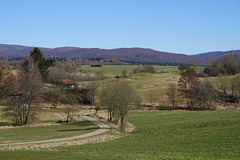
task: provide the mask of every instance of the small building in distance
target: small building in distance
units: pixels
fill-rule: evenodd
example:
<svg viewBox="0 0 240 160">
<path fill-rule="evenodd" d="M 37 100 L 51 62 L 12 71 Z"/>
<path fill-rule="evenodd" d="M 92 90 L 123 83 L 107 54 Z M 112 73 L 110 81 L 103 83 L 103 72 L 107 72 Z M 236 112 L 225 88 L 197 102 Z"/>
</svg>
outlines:
<svg viewBox="0 0 240 160">
<path fill-rule="evenodd" d="M 92 64 L 91 67 L 102 67 L 102 65 L 100 64 Z"/>
<path fill-rule="evenodd" d="M 62 83 L 66 86 L 64 87 L 70 88 L 74 88 L 75 86 L 75 85 L 74 81 L 70 80 L 62 80 Z"/>
</svg>

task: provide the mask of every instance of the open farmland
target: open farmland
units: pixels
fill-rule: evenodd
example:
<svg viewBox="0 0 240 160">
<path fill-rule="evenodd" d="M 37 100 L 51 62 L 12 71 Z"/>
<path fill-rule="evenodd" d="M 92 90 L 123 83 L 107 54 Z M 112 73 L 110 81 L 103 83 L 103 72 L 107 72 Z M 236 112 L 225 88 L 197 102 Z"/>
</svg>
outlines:
<svg viewBox="0 0 240 160">
<path fill-rule="evenodd" d="M 178 69 L 178 66 L 153 66 L 156 71 L 156 73 L 155 74 L 143 73 L 135 74 L 131 74 L 128 79 L 126 79 L 134 88 L 142 99 L 143 103 L 149 103 L 150 94 L 154 94 L 153 101 L 152 103 L 156 103 L 157 104 L 161 101 L 168 103 L 165 94 L 169 83 L 173 83 L 177 84 L 178 81 L 180 77 Z M 112 66 L 106 65 L 102 67 L 94 67 L 86 66 L 86 65 L 79 68 L 77 68 L 77 70 L 81 69 L 88 72 L 92 73 L 101 72 L 105 74 L 116 75 L 120 75 L 122 74 L 122 70 L 127 70 L 127 73 L 131 73 L 133 69 L 138 67 L 140 66 L 122 65 L 117 66 L 115 65 Z M 109 79 L 107 79 L 102 82 L 109 82 Z M 88 82 L 85 82 L 86 85 L 88 85 Z M 163 71 L 164 73 L 161 72 Z"/>
<path fill-rule="evenodd" d="M 69 137 L 83 134 L 87 133 L 92 132 L 98 129 L 98 127 L 94 124 L 90 122 L 85 120 L 81 120 L 81 119 L 77 117 L 74 119 L 79 120 L 73 123 L 68 124 L 60 123 L 56 123 L 59 121 L 63 121 L 65 117 L 65 114 L 63 113 L 64 109 L 37 109 L 39 114 L 36 120 L 34 120 L 34 124 L 29 126 L 22 126 L 18 127 L 6 126 L 12 123 L 6 118 L 4 119 L 1 115 L 0 121 L 0 144 L 6 143 L 25 142 L 43 140 L 55 139 Z M 0 109 L 0 115 L 3 113 Z M 80 110 L 76 110 L 76 114 L 78 111 Z"/>
<path fill-rule="evenodd" d="M 64 124 L 44 126 L 28 127 L 6 128 L 8 129 L 0 128 L 1 133 L 0 138 L 0 144 L 3 143 L 27 142 L 32 141 L 45 140 L 62 138 L 75 136 L 95 131 L 98 127 L 90 122 L 88 121 L 79 121 L 81 122 L 70 124 Z"/>
<path fill-rule="evenodd" d="M 175 73 L 165 73 L 153 74 L 144 73 L 140 74 L 136 74 L 131 76 L 131 80 L 129 80 L 130 84 L 134 87 L 139 95 L 142 99 L 144 103 L 149 103 L 149 99 L 152 93 L 153 103 L 159 103 L 160 101 L 164 102 L 163 101 L 167 103 L 167 99 L 165 95 L 169 83 L 172 83 L 177 84 L 178 81 L 180 77 L 179 74 Z"/>
<path fill-rule="evenodd" d="M 230 110 L 224 111 L 207 111 L 201 112 L 179 111 L 134 111 L 129 114 L 128 119 L 135 126 L 135 130 L 118 139 L 106 142 L 79 146 L 58 147 L 48 151 L 44 149 L 38 150 L 30 150 L 26 151 L 22 150 L 10 151 L 0 151 L 1 159 L 81 159 L 170 159 L 175 160 L 198 159 L 203 160 L 208 159 L 212 160 L 221 158 L 226 160 L 239 159 L 240 155 L 240 134 L 239 136 L 240 128 L 240 111 Z"/>
<path fill-rule="evenodd" d="M 92 67 L 88 65 L 84 65 L 80 68 L 77 68 L 77 70 L 81 70 L 80 69 L 83 71 L 93 73 L 100 72 L 106 74 L 117 75 L 121 75 L 123 70 L 126 70 L 128 74 L 129 73 L 130 73 L 136 68 L 140 66 L 134 65 L 105 65 L 101 67 Z M 153 66 L 157 73 L 162 72 L 160 71 L 169 72 L 178 72 L 178 67 L 176 66 Z"/>
</svg>

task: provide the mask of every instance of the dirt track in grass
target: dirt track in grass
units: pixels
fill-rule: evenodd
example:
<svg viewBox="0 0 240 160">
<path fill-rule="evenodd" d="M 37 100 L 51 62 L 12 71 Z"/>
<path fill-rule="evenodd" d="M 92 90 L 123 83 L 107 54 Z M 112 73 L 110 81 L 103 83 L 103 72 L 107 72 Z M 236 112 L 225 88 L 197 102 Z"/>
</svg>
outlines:
<svg viewBox="0 0 240 160">
<path fill-rule="evenodd" d="M 80 116 L 80 117 L 93 123 L 97 125 L 98 125 L 99 129 L 93 132 L 88 133 L 76 136 L 63 138 L 47 140 L 38 141 L 24 142 L 16 143 L 0 144 L 0 146 L 18 145 L 31 144 L 47 143 L 52 142 L 67 141 L 71 140 L 84 138 L 97 135 L 104 133 L 108 131 L 109 131 L 110 127 L 110 126 L 93 118 L 91 118 L 87 116 L 89 113 L 85 114 L 84 114 Z"/>
</svg>

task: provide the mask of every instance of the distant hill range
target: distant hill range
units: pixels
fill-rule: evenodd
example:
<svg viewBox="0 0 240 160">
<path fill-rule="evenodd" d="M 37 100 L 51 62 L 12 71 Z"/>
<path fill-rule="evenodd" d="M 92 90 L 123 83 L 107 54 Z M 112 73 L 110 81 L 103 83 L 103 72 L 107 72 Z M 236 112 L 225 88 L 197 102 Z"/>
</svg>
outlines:
<svg viewBox="0 0 240 160">
<path fill-rule="evenodd" d="M 212 58 L 221 59 L 226 55 L 231 53 L 231 51 L 224 52 L 220 51 L 204 53 L 193 55 L 177 54 L 175 53 L 163 52 L 150 49 L 140 48 L 127 48 L 109 49 L 87 48 L 67 47 L 53 48 L 55 49 L 47 48 L 43 48 L 39 47 L 44 55 L 48 58 L 59 57 L 63 57 L 73 59 L 73 58 L 90 59 L 115 59 L 121 61 L 130 63 L 161 64 L 172 64 L 185 63 L 194 57 L 199 59 L 202 64 L 207 64 Z M 30 54 L 34 47 L 29 47 L 25 46 L 15 45 L 0 44 L 0 57 L 5 58 L 20 57 L 24 57 L 28 54 Z M 240 55 L 240 49 L 233 52 Z"/>
</svg>

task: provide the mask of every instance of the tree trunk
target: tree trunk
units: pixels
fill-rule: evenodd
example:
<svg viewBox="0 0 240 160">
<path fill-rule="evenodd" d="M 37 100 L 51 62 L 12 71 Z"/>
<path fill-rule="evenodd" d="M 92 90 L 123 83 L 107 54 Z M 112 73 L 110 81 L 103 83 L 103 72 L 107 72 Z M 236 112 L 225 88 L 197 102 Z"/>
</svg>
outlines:
<svg viewBox="0 0 240 160">
<path fill-rule="evenodd" d="M 121 125 L 123 125 L 124 119 L 124 117 L 121 117 Z"/>
<path fill-rule="evenodd" d="M 96 116 L 96 115 L 98 111 L 99 110 L 95 108 L 95 112 L 94 116 Z"/>
<path fill-rule="evenodd" d="M 109 120 L 111 123 L 112 119 L 112 112 L 109 112 Z"/>
</svg>

